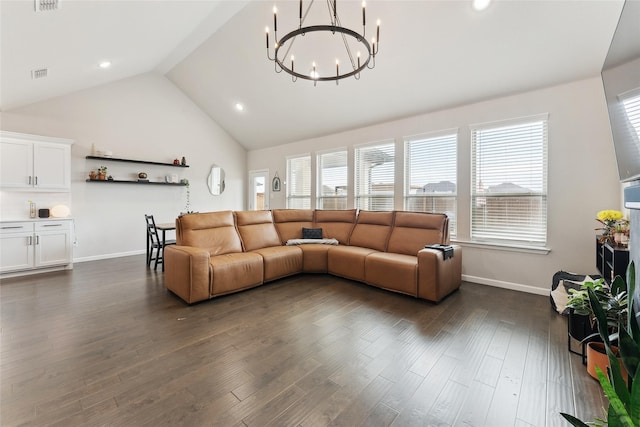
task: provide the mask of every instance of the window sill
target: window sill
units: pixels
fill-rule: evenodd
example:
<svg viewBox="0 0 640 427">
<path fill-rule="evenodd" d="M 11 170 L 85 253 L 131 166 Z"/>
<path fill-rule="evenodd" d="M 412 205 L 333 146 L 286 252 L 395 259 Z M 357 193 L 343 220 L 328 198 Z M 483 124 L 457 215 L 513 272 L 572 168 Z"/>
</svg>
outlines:
<svg viewBox="0 0 640 427">
<path fill-rule="evenodd" d="M 528 253 L 542 255 L 548 254 L 551 250 L 551 248 L 537 246 L 533 246 L 513 244 L 498 243 L 457 240 L 452 239 L 451 242 L 464 247 L 505 251 L 513 252 Z"/>
</svg>

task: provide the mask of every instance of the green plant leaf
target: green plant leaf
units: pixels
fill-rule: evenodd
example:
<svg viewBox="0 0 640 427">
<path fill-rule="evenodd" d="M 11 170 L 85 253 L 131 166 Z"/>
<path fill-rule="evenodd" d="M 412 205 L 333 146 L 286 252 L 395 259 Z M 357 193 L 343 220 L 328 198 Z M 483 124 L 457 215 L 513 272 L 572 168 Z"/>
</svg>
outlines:
<svg viewBox="0 0 640 427">
<path fill-rule="evenodd" d="M 627 294 L 629 298 L 633 299 L 635 295 L 635 288 L 636 284 L 635 279 L 635 264 L 632 259 L 627 269 Z M 636 331 L 639 329 L 637 322 L 635 318 L 633 307 L 633 302 L 631 301 L 629 312 L 627 319 L 628 324 L 627 329 L 636 340 L 640 340 L 640 333 L 636 335 Z"/>
<path fill-rule="evenodd" d="M 619 345 L 620 355 L 624 366 L 631 378 L 635 378 L 640 362 L 640 348 L 625 328 L 621 328 L 619 331 Z"/>
<path fill-rule="evenodd" d="M 597 366 L 596 368 L 596 373 L 604 392 L 609 401 L 608 419 L 607 419 L 609 427 L 614 427 L 618 426 L 627 427 L 637 427 L 628 413 L 623 403 L 620 399 L 609 380 Z"/>
<path fill-rule="evenodd" d="M 609 346 L 605 344 L 609 363 L 608 371 L 609 375 L 608 382 L 614 389 L 617 396 L 624 406 L 624 407 L 628 409 L 630 405 L 630 393 L 624 378 L 623 377 L 619 359 L 613 352 Z"/>
<path fill-rule="evenodd" d="M 599 333 L 606 345 L 610 346 L 608 326 L 607 317 L 604 311 L 596 294 L 593 290 L 589 289 L 588 292 L 591 308 L 595 317 L 597 321 Z"/>
<path fill-rule="evenodd" d="M 632 380 L 631 394 L 630 399 L 630 415 L 635 426 L 640 426 L 640 370 L 638 370 Z"/>
</svg>

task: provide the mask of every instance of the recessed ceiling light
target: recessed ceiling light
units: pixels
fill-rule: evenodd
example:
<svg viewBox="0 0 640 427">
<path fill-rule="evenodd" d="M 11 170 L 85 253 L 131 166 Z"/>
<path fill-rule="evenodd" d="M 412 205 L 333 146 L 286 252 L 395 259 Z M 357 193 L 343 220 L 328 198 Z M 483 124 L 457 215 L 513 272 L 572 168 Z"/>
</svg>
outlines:
<svg viewBox="0 0 640 427">
<path fill-rule="evenodd" d="M 240 112 L 244 111 L 244 105 L 240 103 L 236 103 L 235 106 L 236 110 Z"/>
<path fill-rule="evenodd" d="M 489 7 L 491 0 L 472 0 L 472 7 L 477 11 L 482 11 Z"/>
<path fill-rule="evenodd" d="M 102 61 L 104 62 L 100 62 L 99 65 L 100 68 L 105 69 L 109 68 L 111 66 L 111 62 L 109 61 Z"/>
</svg>

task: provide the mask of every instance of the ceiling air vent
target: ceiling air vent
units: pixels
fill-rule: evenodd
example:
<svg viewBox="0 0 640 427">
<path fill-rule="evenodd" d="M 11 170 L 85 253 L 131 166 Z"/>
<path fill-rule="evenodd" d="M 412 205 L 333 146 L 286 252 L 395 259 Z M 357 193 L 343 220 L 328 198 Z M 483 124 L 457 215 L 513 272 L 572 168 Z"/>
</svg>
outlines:
<svg viewBox="0 0 640 427">
<path fill-rule="evenodd" d="M 34 0 L 34 6 L 35 12 L 39 12 L 52 11 L 60 9 L 60 4 L 61 0 Z"/>
<path fill-rule="evenodd" d="M 31 73 L 32 79 L 38 79 L 47 77 L 48 73 L 48 69 L 46 68 L 41 68 L 43 69 L 32 70 Z"/>
</svg>

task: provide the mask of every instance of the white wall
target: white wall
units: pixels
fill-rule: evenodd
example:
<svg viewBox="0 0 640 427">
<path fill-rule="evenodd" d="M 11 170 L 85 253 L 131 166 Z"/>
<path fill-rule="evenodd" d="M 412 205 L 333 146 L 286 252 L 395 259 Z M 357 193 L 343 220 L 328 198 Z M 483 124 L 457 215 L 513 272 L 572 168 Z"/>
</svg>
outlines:
<svg viewBox="0 0 640 427">
<path fill-rule="evenodd" d="M 426 114 L 337 134 L 249 152 L 247 159 L 248 170 L 269 169 L 272 175 L 277 170 L 282 178 L 286 175 L 286 156 L 311 152 L 313 159 L 315 152 L 340 147 L 349 147 L 351 154 L 354 145 L 394 138 L 398 149 L 402 147 L 403 136 L 454 128 L 459 128 L 458 163 L 458 240 L 469 240 L 470 225 L 470 136 L 469 125 L 545 113 L 549 113 L 548 236 L 547 247 L 552 250 L 547 254 L 501 250 L 496 248 L 465 245 L 463 252 L 463 273 L 467 280 L 543 294 L 549 290 L 553 273 L 562 270 L 584 273 L 595 273 L 595 214 L 601 209 L 618 209 L 621 204 L 620 187 L 602 85 L 598 77 L 568 84 Z M 271 208 L 285 208 L 286 190 L 279 193 L 272 193 Z M 402 171 L 397 171 L 397 193 L 402 192 Z M 402 209 L 401 197 L 396 197 L 396 209 Z M 402 167 L 402 162 L 396 162 L 396 168 Z"/>
<path fill-rule="evenodd" d="M 162 180 L 165 175 L 175 173 L 190 180 L 191 211 L 202 211 L 244 208 L 246 173 L 246 150 L 236 142 L 166 78 L 153 74 L 145 74 L 0 114 L 0 125 L 3 130 L 75 139 L 72 149 L 72 215 L 75 219 L 77 243 L 73 257 L 77 261 L 144 252 L 146 239 L 144 214 L 154 214 L 157 222 L 173 222 L 179 213 L 185 210 L 186 187 L 86 183 L 89 171 L 105 164 L 115 179 L 134 179 L 137 172 L 147 172 L 150 180 Z M 93 150 L 112 150 L 114 157 L 166 162 L 185 156 L 190 168 L 177 168 L 88 160 L 84 158 Z M 38 196 L 33 194 L 2 192 L 0 214 L 3 218 L 21 211 L 20 206 L 35 197 L 39 207 L 48 207 L 52 196 Z M 224 167 L 226 174 L 226 190 L 221 196 L 211 196 L 205 183 L 213 163 Z"/>
</svg>

